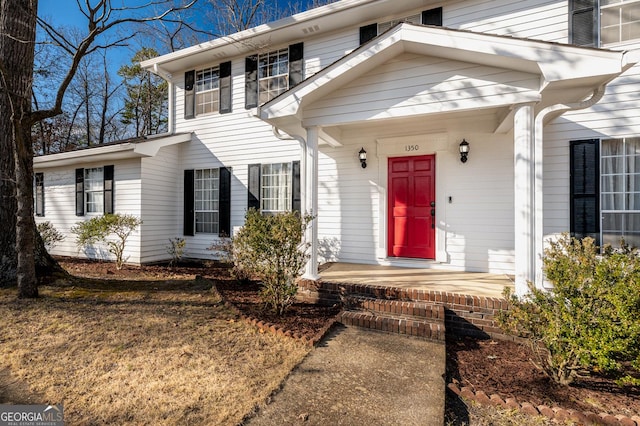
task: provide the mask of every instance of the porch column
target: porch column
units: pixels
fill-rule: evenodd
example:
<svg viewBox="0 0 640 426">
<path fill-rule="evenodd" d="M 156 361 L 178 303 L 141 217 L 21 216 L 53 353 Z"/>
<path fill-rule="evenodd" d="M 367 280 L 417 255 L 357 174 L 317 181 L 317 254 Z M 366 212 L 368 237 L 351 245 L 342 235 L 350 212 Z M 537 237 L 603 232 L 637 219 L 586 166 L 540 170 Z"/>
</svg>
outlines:
<svg viewBox="0 0 640 426">
<path fill-rule="evenodd" d="M 514 172 L 515 242 L 515 290 L 517 295 L 523 295 L 527 293 L 527 282 L 535 280 L 535 184 L 535 151 L 534 128 L 534 103 L 516 105 L 514 119 Z"/>
<path fill-rule="evenodd" d="M 316 126 L 307 128 L 305 160 L 305 165 L 304 169 L 305 177 L 305 193 L 304 202 L 305 204 L 304 213 L 314 217 L 309 224 L 306 230 L 305 239 L 310 245 L 310 258 L 307 263 L 305 272 L 303 278 L 315 281 L 319 279 L 318 268 L 318 228 L 317 224 L 318 204 L 318 146 L 319 128 Z"/>
</svg>

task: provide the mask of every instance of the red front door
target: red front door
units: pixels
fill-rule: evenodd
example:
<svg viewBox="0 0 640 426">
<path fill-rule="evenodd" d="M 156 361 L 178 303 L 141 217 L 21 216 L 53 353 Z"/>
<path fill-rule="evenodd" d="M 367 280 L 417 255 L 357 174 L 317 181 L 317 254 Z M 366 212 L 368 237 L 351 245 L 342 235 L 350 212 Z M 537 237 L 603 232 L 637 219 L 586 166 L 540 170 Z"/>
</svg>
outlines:
<svg viewBox="0 0 640 426">
<path fill-rule="evenodd" d="M 435 155 L 424 156 L 393 158 L 389 158 L 388 171 L 389 209 L 388 220 L 389 238 L 388 246 L 389 256 L 401 257 L 435 259 Z"/>
</svg>

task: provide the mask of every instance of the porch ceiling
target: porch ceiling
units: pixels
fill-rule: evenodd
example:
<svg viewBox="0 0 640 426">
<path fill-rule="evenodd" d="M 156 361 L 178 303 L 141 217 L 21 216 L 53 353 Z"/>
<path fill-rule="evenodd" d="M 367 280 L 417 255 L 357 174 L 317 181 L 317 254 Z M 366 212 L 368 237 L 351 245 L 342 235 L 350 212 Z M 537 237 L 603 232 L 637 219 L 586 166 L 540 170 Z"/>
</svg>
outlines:
<svg viewBox="0 0 640 426">
<path fill-rule="evenodd" d="M 291 134 L 304 134 L 304 127 L 319 126 L 339 134 L 348 129 L 380 122 L 402 123 L 407 121 L 444 120 L 457 121 L 456 118 L 475 115 L 494 118 L 494 131 L 510 131 L 509 118 L 513 105 L 534 102 L 537 110 L 556 103 L 569 103 L 584 100 L 596 88 L 614 78 L 632 65 L 625 63 L 625 52 L 612 51 L 521 39 L 403 23 L 388 31 L 259 108 L 258 113 L 260 118 Z M 444 90 L 430 87 L 413 97 L 396 102 L 370 102 L 367 111 L 352 110 L 347 106 L 330 114 L 318 112 L 318 105 L 330 110 L 333 100 L 345 93 L 353 93 L 353 84 L 371 71 L 378 69 L 401 55 L 410 55 L 494 69 L 498 72 L 518 74 L 516 85 L 506 81 L 497 81 L 492 87 L 484 87 L 482 79 L 467 76 Z M 464 90 L 475 95 L 465 98 Z M 520 84 L 527 77 L 527 83 Z"/>
</svg>

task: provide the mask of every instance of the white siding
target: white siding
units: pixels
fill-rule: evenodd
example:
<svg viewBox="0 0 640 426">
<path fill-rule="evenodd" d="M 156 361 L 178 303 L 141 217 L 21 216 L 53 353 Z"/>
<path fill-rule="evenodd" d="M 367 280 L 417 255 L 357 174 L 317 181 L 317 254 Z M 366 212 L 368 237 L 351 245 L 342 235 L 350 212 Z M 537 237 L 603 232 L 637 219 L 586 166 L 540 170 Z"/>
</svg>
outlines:
<svg viewBox="0 0 640 426">
<path fill-rule="evenodd" d="M 550 0 L 522 0 L 518 1 L 506 0 L 461 0 L 450 2 L 444 6 L 444 26 L 472 31 L 542 40 L 563 42 L 567 41 L 568 27 L 567 19 L 568 7 L 566 1 Z"/>
<path fill-rule="evenodd" d="M 182 237 L 182 212 L 179 207 L 182 196 L 182 187 L 183 175 L 180 166 L 180 144 L 162 148 L 155 157 L 142 159 L 142 176 L 141 205 L 143 221 L 141 228 L 142 243 L 141 248 L 141 262 L 146 263 L 169 259 L 171 257 L 167 251 L 170 238 Z"/>
<path fill-rule="evenodd" d="M 306 108 L 304 114 L 305 121 L 311 123 L 320 118 L 325 122 L 340 123 L 348 113 L 348 119 L 365 120 L 407 116 L 421 114 L 484 108 L 513 103 L 515 94 L 536 93 L 539 86 L 539 77 L 530 74 L 432 57 L 427 57 L 404 53 Z"/>
<path fill-rule="evenodd" d="M 436 151 L 438 237 L 444 235 L 447 264 L 453 269 L 502 273 L 512 273 L 514 252 L 513 161 L 512 135 L 500 136 L 469 132 L 464 135 L 473 145 L 467 164 L 461 164 L 457 150 L 461 135 L 450 133 L 446 149 Z M 376 133 L 357 135 L 349 133 L 345 138 L 345 146 L 337 149 L 327 148 L 321 150 L 320 162 L 319 191 L 320 207 L 318 215 L 321 260 L 376 263 L 384 260 L 376 248 L 386 248 L 386 177 L 387 157 L 380 159 L 376 152 Z M 361 169 L 356 154 L 362 146 L 368 153 L 368 168 Z M 429 135 L 417 136 L 427 148 L 424 154 L 432 154 L 428 147 Z M 388 131 L 401 135 L 404 130 L 398 126 Z M 458 127 L 467 127 L 466 123 L 460 122 Z"/>
<path fill-rule="evenodd" d="M 36 223 L 50 221 L 56 229 L 65 236 L 65 240 L 57 245 L 52 251 L 53 255 L 87 257 L 109 259 L 114 259 L 104 245 L 98 245 L 93 249 L 86 250 L 78 248 L 75 243 L 75 236 L 71 231 L 71 227 L 80 221 L 89 219 L 95 215 L 87 214 L 81 217 L 75 215 L 75 167 L 61 167 L 59 168 L 38 168 L 38 172 L 44 172 L 45 198 L 45 217 L 36 217 Z M 114 206 L 117 213 L 129 214 L 141 217 L 140 200 L 141 196 L 140 187 L 140 159 L 110 162 L 106 163 L 84 163 L 78 166 L 84 168 L 99 167 L 114 164 Z M 127 242 L 124 256 L 129 263 L 140 263 L 140 229 L 131 234 Z"/>
</svg>

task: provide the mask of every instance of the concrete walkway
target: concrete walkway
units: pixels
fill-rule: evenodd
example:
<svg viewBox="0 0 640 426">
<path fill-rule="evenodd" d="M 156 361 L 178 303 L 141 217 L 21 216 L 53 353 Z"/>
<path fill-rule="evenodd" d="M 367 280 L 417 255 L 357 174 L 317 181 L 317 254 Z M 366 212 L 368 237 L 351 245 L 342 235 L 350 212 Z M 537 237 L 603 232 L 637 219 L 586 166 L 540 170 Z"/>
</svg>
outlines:
<svg viewBox="0 0 640 426">
<path fill-rule="evenodd" d="M 388 334 L 361 328 L 338 326 L 303 361 L 286 380 L 281 391 L 274 396 L 270 404 L 261 408 L 257 415 L 245 423 L 253 426 L 310 425 L 347 425 L 351 426 L 400 425 L 442 426 L 444 421 L 445 383 L 445 345 L 395 334 Z"/>
</svg>

